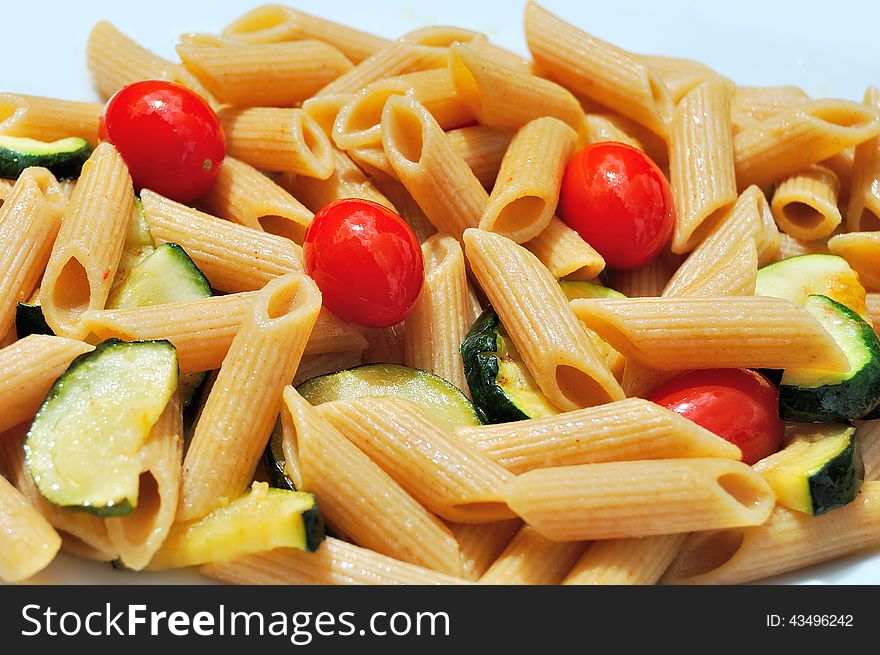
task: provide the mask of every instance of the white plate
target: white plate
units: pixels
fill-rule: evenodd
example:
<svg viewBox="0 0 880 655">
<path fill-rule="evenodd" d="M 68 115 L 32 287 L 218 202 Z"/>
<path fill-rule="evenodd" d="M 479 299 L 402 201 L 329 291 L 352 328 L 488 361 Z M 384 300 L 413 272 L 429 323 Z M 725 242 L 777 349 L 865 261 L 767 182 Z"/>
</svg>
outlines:
<svg viewBox="0 0 880 655">
<path fill-rule="evenodd" d="M 637 52 L 690 57 L 704 62 L 743 85 L 798 85 L 813 97 L 830 96 L 861 100 L 866 84 L 880 84 L 876 70 L 880 61 L 880 42 L 876 37 L 880 8 L 873 0 L 837 0 L 830 6 L 824 2 L 749 0 L 730 1 L 668 0 L 592 0 L 586 1 L 544 0 L 544 6 L 601 38 Z M 242 13 L 263 3 L 244 0 L 152 0 L 148 3 L 111 0 L 81 0 L 77 2 L 18 2 L 4 11 L 4 61 L 1 90 L 82 100 L 98 100 L 85 67 L 85 44 L 89 30 L 98 20 L 106 19 L 160 55 L 171 58 L 179 35 L 186 32 L 215 32 Z M 449 0 L 428 3 L 415 0 L 289 0 L 299 8 L 389 37 L 429 24 L 457 25 L 487 33 L 494 42 L 525 54 L 522 24 L 523 1 Z M 44 583 L 209 583 L 193 571 L 140 575 L 115 571 L 109 566 L 62 557 L 32 581 Z M 773 579 L 778 583 L 821 584 L 880 584 L 880 552 L 854 556 Z"/>
</svg>

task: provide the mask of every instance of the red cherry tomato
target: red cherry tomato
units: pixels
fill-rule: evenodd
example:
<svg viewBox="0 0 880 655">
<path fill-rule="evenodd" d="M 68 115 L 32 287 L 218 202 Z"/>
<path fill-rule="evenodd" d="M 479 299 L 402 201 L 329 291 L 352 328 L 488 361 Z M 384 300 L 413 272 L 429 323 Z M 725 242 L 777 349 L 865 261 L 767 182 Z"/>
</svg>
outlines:
<svg viewBox="0 0 880 655">
<path fill-rule="evenodd" d="M 313 278 L 322 293 L 324 305 L 334 314 L 349 322 L 372 328 L 388 327 L 402 321 L 409 313 L 418 298 L 424 279 L 424 264 L 419 242 L 408 225 L 398 215 L 379 204 L 361 199 L 343 199 L 328 204 L 317 213 L 307 231 L 303 247 L 305 272 Z"/>
<path fill-rule="evenodd" d="M 610 267 L 621 269 L 641 268 L 654 260 L 671 237 L 674 226 L 675 214 L 670 186 L 663 174 L 653 161 L 641 152 L 625 144 L 613 142 L 604 142 L 589 146 L 575 154 L 566 167 L 561 188 L 559 211 L 564 221 L 601 254 Z"/>
<path fill-rule="evenodd" d="M 712 369 L 688 372 L 674 378 L 661 385 L 649 395 L 648 399 L 685 417 L 741 448 L 743 462 L 750 465 L 781 449 L 785 424 L 778 416 L 778 389 L 759 373 L 745 369 Z"/>
<path fill-rule="evenodd" d="M 136 188 L 147 188 L 179 202 L 188 202 L 207 192 L 214 183 L 225 156 L 225 138 L 217 116 L 205 100 L 185 87 L 165 81 L 147 80 L 125 86 L 110 98 L 100 119 L 99 130 L 100 138 L 115 145 L 128 166 Z"/>
</svg>

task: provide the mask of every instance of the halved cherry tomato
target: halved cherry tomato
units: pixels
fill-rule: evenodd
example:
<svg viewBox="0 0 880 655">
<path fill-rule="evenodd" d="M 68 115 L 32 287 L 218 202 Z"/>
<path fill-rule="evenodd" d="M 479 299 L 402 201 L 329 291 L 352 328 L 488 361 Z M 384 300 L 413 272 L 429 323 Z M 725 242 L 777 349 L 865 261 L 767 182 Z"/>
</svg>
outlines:
<svg viewBox="0 0 880 655">
<path fill-rule="evenodd" d="M 778 389 L 766 378 L 757 372 L 746 369 L 708 369 L 693 371 L 679 375 L 661 385 L 649 395 L 648 399 L 689 419 L 741 448 L 743 462 L 750 465 L 781 449 L 785 424 L 778 416 Z"/>
<path fill-rule="evenodd" d="M 322 293 L 324 305 L 334 314 L 349 322 L 372 328 L 388 327 L 402 321 L 409 313 L 418 298 L 424 279 L 424 264 L 419 242 L 409 226 L 395 213 L 379 204 L 361 199 L 343 199 L 328 204 L 317 213 L 307 231 L 303 247 L 305 272 L 313 278 Z"/>
<path fill-rule="evenodd" d="M 146 80 L 125 86 L 110 98 L 100 119 L 99 130 L 100 138 L 115 145 L 128 166 L 136 188 L 147 188 L 179 202 L 188 202 L 206 193 L 214 183 L 225 156 L 225 137 L 217 116 L 205 100 L 191 90 L 177 84 L 155 80 Z"/>
<path fill-rule="evenodd" d="M 561 188 L 559 211 L 564 221 L 603 256 L 609 267 L 621 269 L 642 268 L 656 258 L 670 238 L 674 229 L 675 214 L 670 186 L 663 174 L 654 162 L 639 150 L 618 142 L 603 142 L 589 146 L 575 154 L 566 167 Z"/>
</svg>

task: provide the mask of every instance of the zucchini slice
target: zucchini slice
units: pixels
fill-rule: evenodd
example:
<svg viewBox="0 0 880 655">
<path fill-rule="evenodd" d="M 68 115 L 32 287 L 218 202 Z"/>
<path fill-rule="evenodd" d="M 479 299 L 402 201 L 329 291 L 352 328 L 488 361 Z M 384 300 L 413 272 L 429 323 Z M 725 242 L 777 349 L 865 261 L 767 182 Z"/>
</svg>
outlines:
<svg viewBox="0 0 880 655">
<path fill-rule="evenodd" d="M 611 288 L 583 281 L 577 281 L 559 280 L 559 284 L 566 296 L 569 300 L 589 298 L 627 298 L 624 294 Z"/>
<path fill-rule="evenodd" d="M 476 408 L 459 389 L 441 377 L 425 371 L 397 364 L 367 364 L 306 380 L 297 387 L 297 391 L 313 406 L 335 400 L 368 397 L 393 397 L 413 402 L 427 411 L 439 424 L 451 430 L 461 426 L 475 426 L 481 423 Z"/>
<path fill-rule="evenodd" d="M 559 410 L 547 399 L 525 366 L 513 343 L 507 336 L 496 312 L 490 307 L 485 310 L 470 329 L 460 348 L 466 377 L 474 403 L 482 413 L 488 423 L 500 423 L 559 414 Z"/>
<path fill-rule="evenodd" d="M 32 334 L 55 335 L 51 328 L 46 322 L 39 301 L 37 297 L 32 303 L 25 303 L 19 302 L 16 307 L 16 311 L 15 322 L 17 337 L 21 339 Z"/>
<path fill-rule="evenodd" d="M 813 515 L 818 515 L 843 506 L 855 498 L 863 482 L 864 468 L 856 436 L 856 428 L 850 424 L 835 425 L 824 424 L 817 426 L 798 426 L 797 430 L 784 449 L 760 461 L 754 466 L 754 470 L 762 475 L 773 489 L 779 503 L 791 509 Z"/>
<path fill-rule="evenodd" d="M 30 428 L 25 444 L 27 466 L 38 489 L 47 500 L 57 506 L 88 511 L 101 516 L 118 516 L 132 511 L 137 505 L 141 464 L 139 452 L 151 429 L 164 410 L 178 384 L 178 365 L 175 348 L 167 341 L 124 342 L 113 339 L 100 343 L 94 351 L 77 357 L 51 387 Z"/>
<path fill-rule="evenodd" d="M 832 336 L 849 361 L 850 369 L 845 373 L 806 369 L 799 370 L 789 369 L 784 372 L 779 387 L 779 415 L 784 420 L 807 423 L 833 423 L 866 417 L 880 402 L 880 342 L 874 330 L 855 311 L 823 295 L 811 295 L 804 306 Z"/>
<path fill-rule="evenodd" d="M 276 423 L 264 452 L 264 466 L 270 483 L 273 488 L 292 491 L 296 490 L 294 483 L 287 475 L 285 470 L 286 462 L 283 446 L 283 436 L 280 418 Z"/>
<path fill-rule="evenodd" d="M 34 166 L 47 168 L 59 179 L 78 177 L 85 162 L 94 150 L 89 142 L 79 137 L 70 137 L 51 142 L 45 142 L 23 137 L 0 136 L 0 178 L 17 179 L 26 168 Z"/>
<path fill-rule="evenodd" d="M 315 496 L 309 493 L 270 488 L 265 482 L 254 482 L 251 490 L 229 504 L 196 521 L 173 526 L 167 538 L 148 566 L 146 570 L 161 570 L 193 566 L 231 559 L 238 556 L 281 548 L 294 548 L 311 552 L 318 549 L 325 536 L 324 525 Z"/>
<path fill-rule="evenodd" d="M 824 295 L 854 311 L 870 324 L 870 320 L 866 305 L 866 290 L 860 282 L 858 275 L 843 258 L 835 255 L 817 254 L 807 254 L 786 259 L 762 268 L 757 273 L 755 295 L 768 296 L 788 300 L 794 304 L 803 307 L 810 295 Z"/>
</svg>

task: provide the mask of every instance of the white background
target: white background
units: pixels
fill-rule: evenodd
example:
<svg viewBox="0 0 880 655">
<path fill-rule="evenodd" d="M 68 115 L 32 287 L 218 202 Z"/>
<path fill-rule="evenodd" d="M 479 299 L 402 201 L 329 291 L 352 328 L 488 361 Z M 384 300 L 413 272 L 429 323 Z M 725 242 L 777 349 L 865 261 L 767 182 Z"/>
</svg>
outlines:
<svg viewBox="0 0 880 655">
<path fill-rule="evenodd" d="M 592 0 L 586 1 L 544 0 L 544 6 L 598 37 L 637 52 L 698 58 L 743 85 L 791 84 L 800 86 L 813 96 L 831 96 L 860 100 L 867 84 L 880 85 L 880 3 L 870 0 L 799 1 L 749 0 L 700 2 L 696 0 Z M 174 46 L 180 34 L 188 32 L 215 32 L 244 12 L 263 3 L 245 0 L 148 0 L 134 3 L 120 0 L 68 0 L 64 1 L 2 0 L 4 64 L 0 68 L 0 90 L 72 99 L 98 100 L 86 70 L 85 45 L 89 30 L 98 20 L 106 19 L 147 47 L 168 58 L 174 57 Z M 485 32 L 494 42 L 525 54 L 522 26 L 523 1 L 437 0 L 430 2 L 395 0 L 295 0 L 296 7 L 391 38 L 427 24 L 456 25 Z M 194 574 L 123 574 L 104 564 L 82 563 L 63 557 L 34 581 L 51 582 L 203 582 Z M 773 580 L 778 582 L 880 584 L 880 554 L 871 557 L 855 556 Z"/>
</svg>

